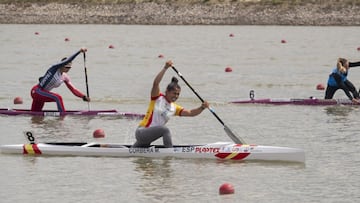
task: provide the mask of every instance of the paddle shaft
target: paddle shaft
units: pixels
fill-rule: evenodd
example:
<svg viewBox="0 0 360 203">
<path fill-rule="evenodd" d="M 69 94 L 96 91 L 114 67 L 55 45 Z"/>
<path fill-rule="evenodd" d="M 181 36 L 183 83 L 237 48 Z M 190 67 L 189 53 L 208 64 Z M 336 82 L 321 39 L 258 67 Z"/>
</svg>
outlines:
<svg viewBox="0 0 360 203">
<path fill-rule="evenodd" d="M 86 62 L 86 56 L 85 52 L 83 52 L 84 64 L 85 81 L 86 85 L 86 90 L 87 96 L 89 99 L 89 94 L 88 79 L 87 73 Z M 90 105 L 88 101 L 88 108 L 90 111 Z"/>
<path fill-rule="evenodd" d="M 241 139 L 236 136 L 230 129 L 229 127 L 225 125 L 225 124 L 215 112 L 210 108 L 208 108 L 210 111 L 216 118 L 224 127 L 225 132 L 226 132 L 231 139 L 237 144 L 245 144 L 245 142 Z M 200 100 L 202 102 L 204 102 L 203 98 L 196 92 L 193 88 L 185 79 L 179 71 L 173 66 L 172 67 L 172 68 L 177 74 L 185 83 L 193 92 Z"/>
</svg>

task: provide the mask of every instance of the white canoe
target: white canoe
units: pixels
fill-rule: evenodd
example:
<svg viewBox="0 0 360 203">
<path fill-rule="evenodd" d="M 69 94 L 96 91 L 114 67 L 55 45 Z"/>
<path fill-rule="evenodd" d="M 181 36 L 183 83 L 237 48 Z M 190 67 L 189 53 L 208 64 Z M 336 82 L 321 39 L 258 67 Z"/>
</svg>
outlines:
<svg viewBox="0 0 360 203">
<path fill-rule="evenodd" d="M 0 115 L 16 116 L 20 115 L 35 116 L 50 116 L 55 117 L 66 116 L 70 115 L 71 116 L 118 116 L 127 118 L 142 119 L 144 116 L 144 114 L 141 114 L 129 112 L 120 112 L 114 109 L 106 110 L 68 110 L 64 112 L 60 112 L 56 110 L 45 110 L 37 112 L 33 111 L 29 109 L 18 109 L 4 108 L 0 108 Z"/>
<path fill-rule="evenodd" d="M 26 144 L 2 145 L 0 149 L 2 153 L 11 154 L 37 155 L 60 156 L 98 156 L 121 157 L 165 157 L 188 158 L 196 158 L 211 159 L 226 160 L 249 161 L 275 161 L 298 162 L 305 162 L 305 154 L 304 150 L 295 148 L 271 146 L 234 144 L 229 142 L 219 142 L 203 145 L 177 145 L 172 148 L 165 148 L 161 146 L 154 145 L 148 148 L 132 148 L 131 145 L 127 145 L 112 143 L 48 143 Z"/>
<path fill-rule="evenodd" d="M 238 100 L 232 101 L 229 103 L 238 104 L 258 104 L 279 105 L 296 105 L 317 106 L 324 106 L 345 105 L 360 105 L 359 103 L 355 103 L 348 99 L 320 99 L 312 97 L 308 98 L 302 98 L 304 99 L 298 98 L 269 98 L 253 99 L 245 100 L 247 99 L 242 100 Z"/>
<path fill-rule="evenodd" d="M 279 105 L 299 105 L 318 106 L 322 106 L 341 105 L 360 105 L 359 103 L 355 103 L 348 99 L 321 99 L 311 96 L 307 98 L 261 98 L 259 99 L 255 98 L 255 92 L 254 90 L 250 90 L 249 95 L 249 99 L 242 99 L 231 101 L 230 102 L 230 103 L 237 104 L 258 104 Z"/>
</svg>

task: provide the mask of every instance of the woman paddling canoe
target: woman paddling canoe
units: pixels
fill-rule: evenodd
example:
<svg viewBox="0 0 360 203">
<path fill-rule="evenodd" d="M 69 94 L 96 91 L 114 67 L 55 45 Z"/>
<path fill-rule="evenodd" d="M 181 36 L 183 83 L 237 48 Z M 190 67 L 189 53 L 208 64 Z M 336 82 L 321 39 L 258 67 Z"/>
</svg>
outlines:
<svg viewBox="0 0 360 203">
<path fill-rule="evenodd" d="M 42 111 L 45 102 L 56 102 L 57 106 L 59 112 L 66 112 L 61 95 L 51 92 L 51 90 L 58 87 L 64 82 L 71 92 L 76 96 L 83 99 L 85 101 L 89 102 L 90 98 L 83 94 L 80 90 L 76 89 L 70 81 L 70 77 L 66 74 L 71 68 L 72 61 L 82 52 L 84 53 L 88 50 L 86 48 L 82 48 L 71 56 L 67 58 L 63 58 L 60 62 L 50 67 L 45 74 L 45 75 L 39 78 L 39 83 L 34 86 L 31 90 L 31 96 L 33 99 L 31 111 Z"/>
<path fill-rule="evenodd" d="M 173 66 L 173 62 L 169 60 L 165 64 L 165 65 L 155 78 L 153 84 L 151 91 L 151 100 L 149 104 L 147 112 L 144 118 L 140 123 L 138 127 L 135 132 L 136 140 L 132 147 L 149 147 L 152 142 L 163 136 L 163 143 L 166 148 L 170 148 L 173 146 L 172 141 L 170 130 L 165 126 L 171 116 L 196 116 L 200 114 L 203 110 L 209 107 L 209 103 L 206 101 L 202 103 L 200 107 L 189 110 L 185 109 L 181 106 L 175 103 L 174 103 L 178 98 L 180 94 L 181 89 L 179 85 L 176 77 L 173 77 L 171 81 L 168 85 L 164 94 L 160 92 L 160 83 L 165 73 L 169 68 Z"/>
<path fill-rule="evenodd" d="M 355 87 L 347 78 L 349 68 L 352 67 L 360 66 L 360 62 L 350 62 L 346 59 L 342 58 L 339 58 L 337 62 L 336 69 L 335 67 L 329 76 L 325 95 L 325 99 L 332 99 L 335 93 L 338 89 L 342 89 L 345 93 L 349 99 L 355 103 L 359 103 L 360 101 L 359 94 L 356 89 Z"/>
</svg>

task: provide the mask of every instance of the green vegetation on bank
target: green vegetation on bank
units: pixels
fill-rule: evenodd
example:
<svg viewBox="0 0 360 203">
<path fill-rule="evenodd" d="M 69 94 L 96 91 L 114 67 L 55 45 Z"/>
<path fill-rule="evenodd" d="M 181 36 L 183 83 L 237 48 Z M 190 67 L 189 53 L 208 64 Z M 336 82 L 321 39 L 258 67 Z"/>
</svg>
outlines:
<svg viewBox="0 0 360 203">
<path fill-rule="evenodd" d="M 209 4 L 216 3 L 253 3 L 269 5 L 290 5 L 313 4 L 323 4 L 328 5 L 335 4 L 339 5 L 340 4 L 360 5 L 360 0 L 0 0 L 0 4 L 9 4 L 13 3 L 17 4 L 36 3 L 40 4 L 53 3 L 57 3 L 68 4 L 66 3 L 75 4 L 111 4 L 134 3 L 143 3 L 147 2 L 164 3 L 194 4 L 205 3 Z"/>
</svg>

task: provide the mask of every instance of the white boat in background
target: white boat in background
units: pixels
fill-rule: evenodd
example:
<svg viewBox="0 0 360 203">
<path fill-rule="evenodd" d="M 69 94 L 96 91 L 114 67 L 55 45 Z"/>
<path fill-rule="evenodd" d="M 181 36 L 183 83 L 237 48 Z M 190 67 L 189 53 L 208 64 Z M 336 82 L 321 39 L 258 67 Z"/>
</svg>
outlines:
<svg viewBox="0 0 360 203">
<path fill-rule="evenodd" d="M 228 103 L 237 104 L 255 104 L 276 105 L 293 105 L 314 106 L 324 106 L 345 105 L 360 105 L 360 103 L 355 103 L 350 100 L 346 98 L 340 99 L 322 99 L 311 96 L 307 98 L 258 98 L 260 99 L 255 98 L 255 94 L 254 90 L 250 90 L 249 95 L 249 99 L 240 99 L 231 101 Z"/>
<path fill-rule="evenodd" d="M 317 106 L 324 106 L 345 105 L 360 105 L 359 103 L 355 103 L 348 99 L 320 99 L 312 97 L 308 97 L 310 98 L 305 98 L 301 99 L 297 98 L 267 98 L 253 99 L 245 100 L 247 99 L 242 100 L 238 100 L 230 101 L 230 103 L 237 104 L 257 104 L 278 105 L 296 105 Z"/>
<path fill-rule="evenodd" d="M 154 145 L 147 148 L 132 148 L 131 145 L 127 145 L 112 143 L 76 143 L 56 142 L 54 143 L 41 143 L 4 145 L 0 146 L 1 153 L 8 154 L 40 155 L 43 156 L 97 156 L 120 157 L 149 157 L 158 158 L 165 157 L 186 158 L 209 159 L 243 161 L 273 161 L 296 162 L 305 162 L 305 154 L 304 150 L 295 148 L 257 145 L 240 144 L 236 144 L 229 142 L 220 142 L 202 145 L 177 145 L 172 148 L 165 148 L 162 146 Z"/>
<path fill-rule="evenodd" d="M 120 112 L 114 109 L 106 110 L 69 110 L 64 112 L 60 112 L 56 110 L 45 110 L 36 112 L 28 109 L 18 109 L 0 108 L 0 115 L 15 116 L 49 116 L 53 117 L 70 116 L 118 116 L 126 118 L 141 119 L 144 117 L 144 114 L 135 113 L 129 112 Z"/>
</svg>

